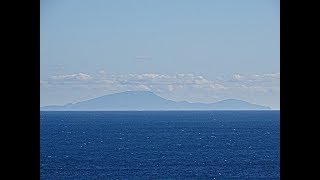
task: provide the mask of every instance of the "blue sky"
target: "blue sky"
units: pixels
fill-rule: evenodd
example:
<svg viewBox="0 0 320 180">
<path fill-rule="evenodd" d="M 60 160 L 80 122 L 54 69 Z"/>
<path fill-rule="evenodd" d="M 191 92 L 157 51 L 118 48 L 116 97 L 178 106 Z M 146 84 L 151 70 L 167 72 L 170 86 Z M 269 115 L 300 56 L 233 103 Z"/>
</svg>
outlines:
<svg viewBox="0 0 320 180">
<path fill-rule="evenodd" d="M 41 77 L 40 82 L 41 94 L 41 105 L 63 104 L 71 102 L 76 102 L 106 94 L 128 90 L 150 90 L 163 97 L 174 100 L 186 100 L 192 102 L 212 102 L 229 98 L 239 99 L 279 109 L 280 86 L 280 16 L 279 1 L 275 0 L 203 0 L 199 1 L 191 0 L 141 0 L 137 1 L 129 0 L 41 0 L 41 30 L 40 37 Z"/>
</svg>

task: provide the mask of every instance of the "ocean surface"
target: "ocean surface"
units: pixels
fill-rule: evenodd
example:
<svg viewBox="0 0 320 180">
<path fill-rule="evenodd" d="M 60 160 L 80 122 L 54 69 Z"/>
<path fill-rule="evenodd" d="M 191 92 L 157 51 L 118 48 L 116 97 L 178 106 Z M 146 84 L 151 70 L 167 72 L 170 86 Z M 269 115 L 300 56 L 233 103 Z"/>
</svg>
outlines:
<svg viewBox="0 0 320 180">
<path fill-rule="evenodd" d="M 41 179 L 181 179 L 280 179 L 280 111 L 168 111 L 94 112 L 48 112 L 42 111 L 40 115 L 40 175 Z"/>
</svg>

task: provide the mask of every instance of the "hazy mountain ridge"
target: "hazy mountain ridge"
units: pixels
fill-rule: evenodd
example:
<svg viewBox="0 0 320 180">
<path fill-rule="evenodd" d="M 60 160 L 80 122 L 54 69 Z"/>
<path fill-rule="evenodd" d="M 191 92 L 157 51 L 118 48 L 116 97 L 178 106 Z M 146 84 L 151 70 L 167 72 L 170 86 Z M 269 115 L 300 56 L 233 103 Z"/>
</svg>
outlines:
<svg viewBox="0 0 320 180">
<path fill-rule="evenodd" d="M 107 95 L 76 103 L 73 104 L 71 103 L 61 106 L 48 106 L 40 107 L 40 110 L 45 111 L 82 111 L 99 110 L 103 111 L 120 110 L 270 110 L 271 108 L 269 107 L 253 104 L 244 101 L 233 99 L 229 99 L 217 102 L 211 103 L 192 103 L 185 101 L 178 102 L 170 100 L 165 99 L 157 95 L 152 92 L 146 91 L 127 91 L 124 92 Z"/>
</svg>

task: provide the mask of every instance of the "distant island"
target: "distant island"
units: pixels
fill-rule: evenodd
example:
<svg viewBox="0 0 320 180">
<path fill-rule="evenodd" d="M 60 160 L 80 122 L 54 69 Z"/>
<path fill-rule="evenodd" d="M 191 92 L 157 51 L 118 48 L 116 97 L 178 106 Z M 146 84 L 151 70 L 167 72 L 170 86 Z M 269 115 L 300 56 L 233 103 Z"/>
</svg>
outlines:
<svg viewBox="0 0 320 180">
<path fill-rule="evenodd" d="M 116 111 L 137 110 L 141 111 L 146 110 L 271 110 L 271 108 L 269 107 L 258 105 L 235 99 L 229 99 L 217 102 L 211 103 L 192 103 L 185 101 L 178 102 L 170 100 L 165 99 L 149 91 L 127 91 L 124 92 L 107 95 L 84 101 L 75 103 L 72 103 L 60 106 L 48 106 L 40 107 L 40 111 Z"/>
</svg>

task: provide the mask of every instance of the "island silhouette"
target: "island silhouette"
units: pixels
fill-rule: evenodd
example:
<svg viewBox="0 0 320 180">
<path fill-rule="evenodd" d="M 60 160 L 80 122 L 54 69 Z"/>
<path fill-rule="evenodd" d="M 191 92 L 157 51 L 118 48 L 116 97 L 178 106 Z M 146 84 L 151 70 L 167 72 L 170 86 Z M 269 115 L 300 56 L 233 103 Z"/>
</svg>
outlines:
<svg viewBox="0 0 320 180">
<path fill-rule="evenodd" d="M 245 101 L 234 99 L 228 99 L 216 102 L 210 103 L 192 103 L 185 101 L 181 101 L 177 102 L 163 98 L 149 91 L 127 91 L 118 93 L 106 95 L 88 100 L 80 102 L 75 103 L 71 103 L 64 105 L 57 105 L 40 107 L 40 111 L 112 111 L 149 110 L 271 110 L 270 107 L 253 104 Z"/>
</svg>

